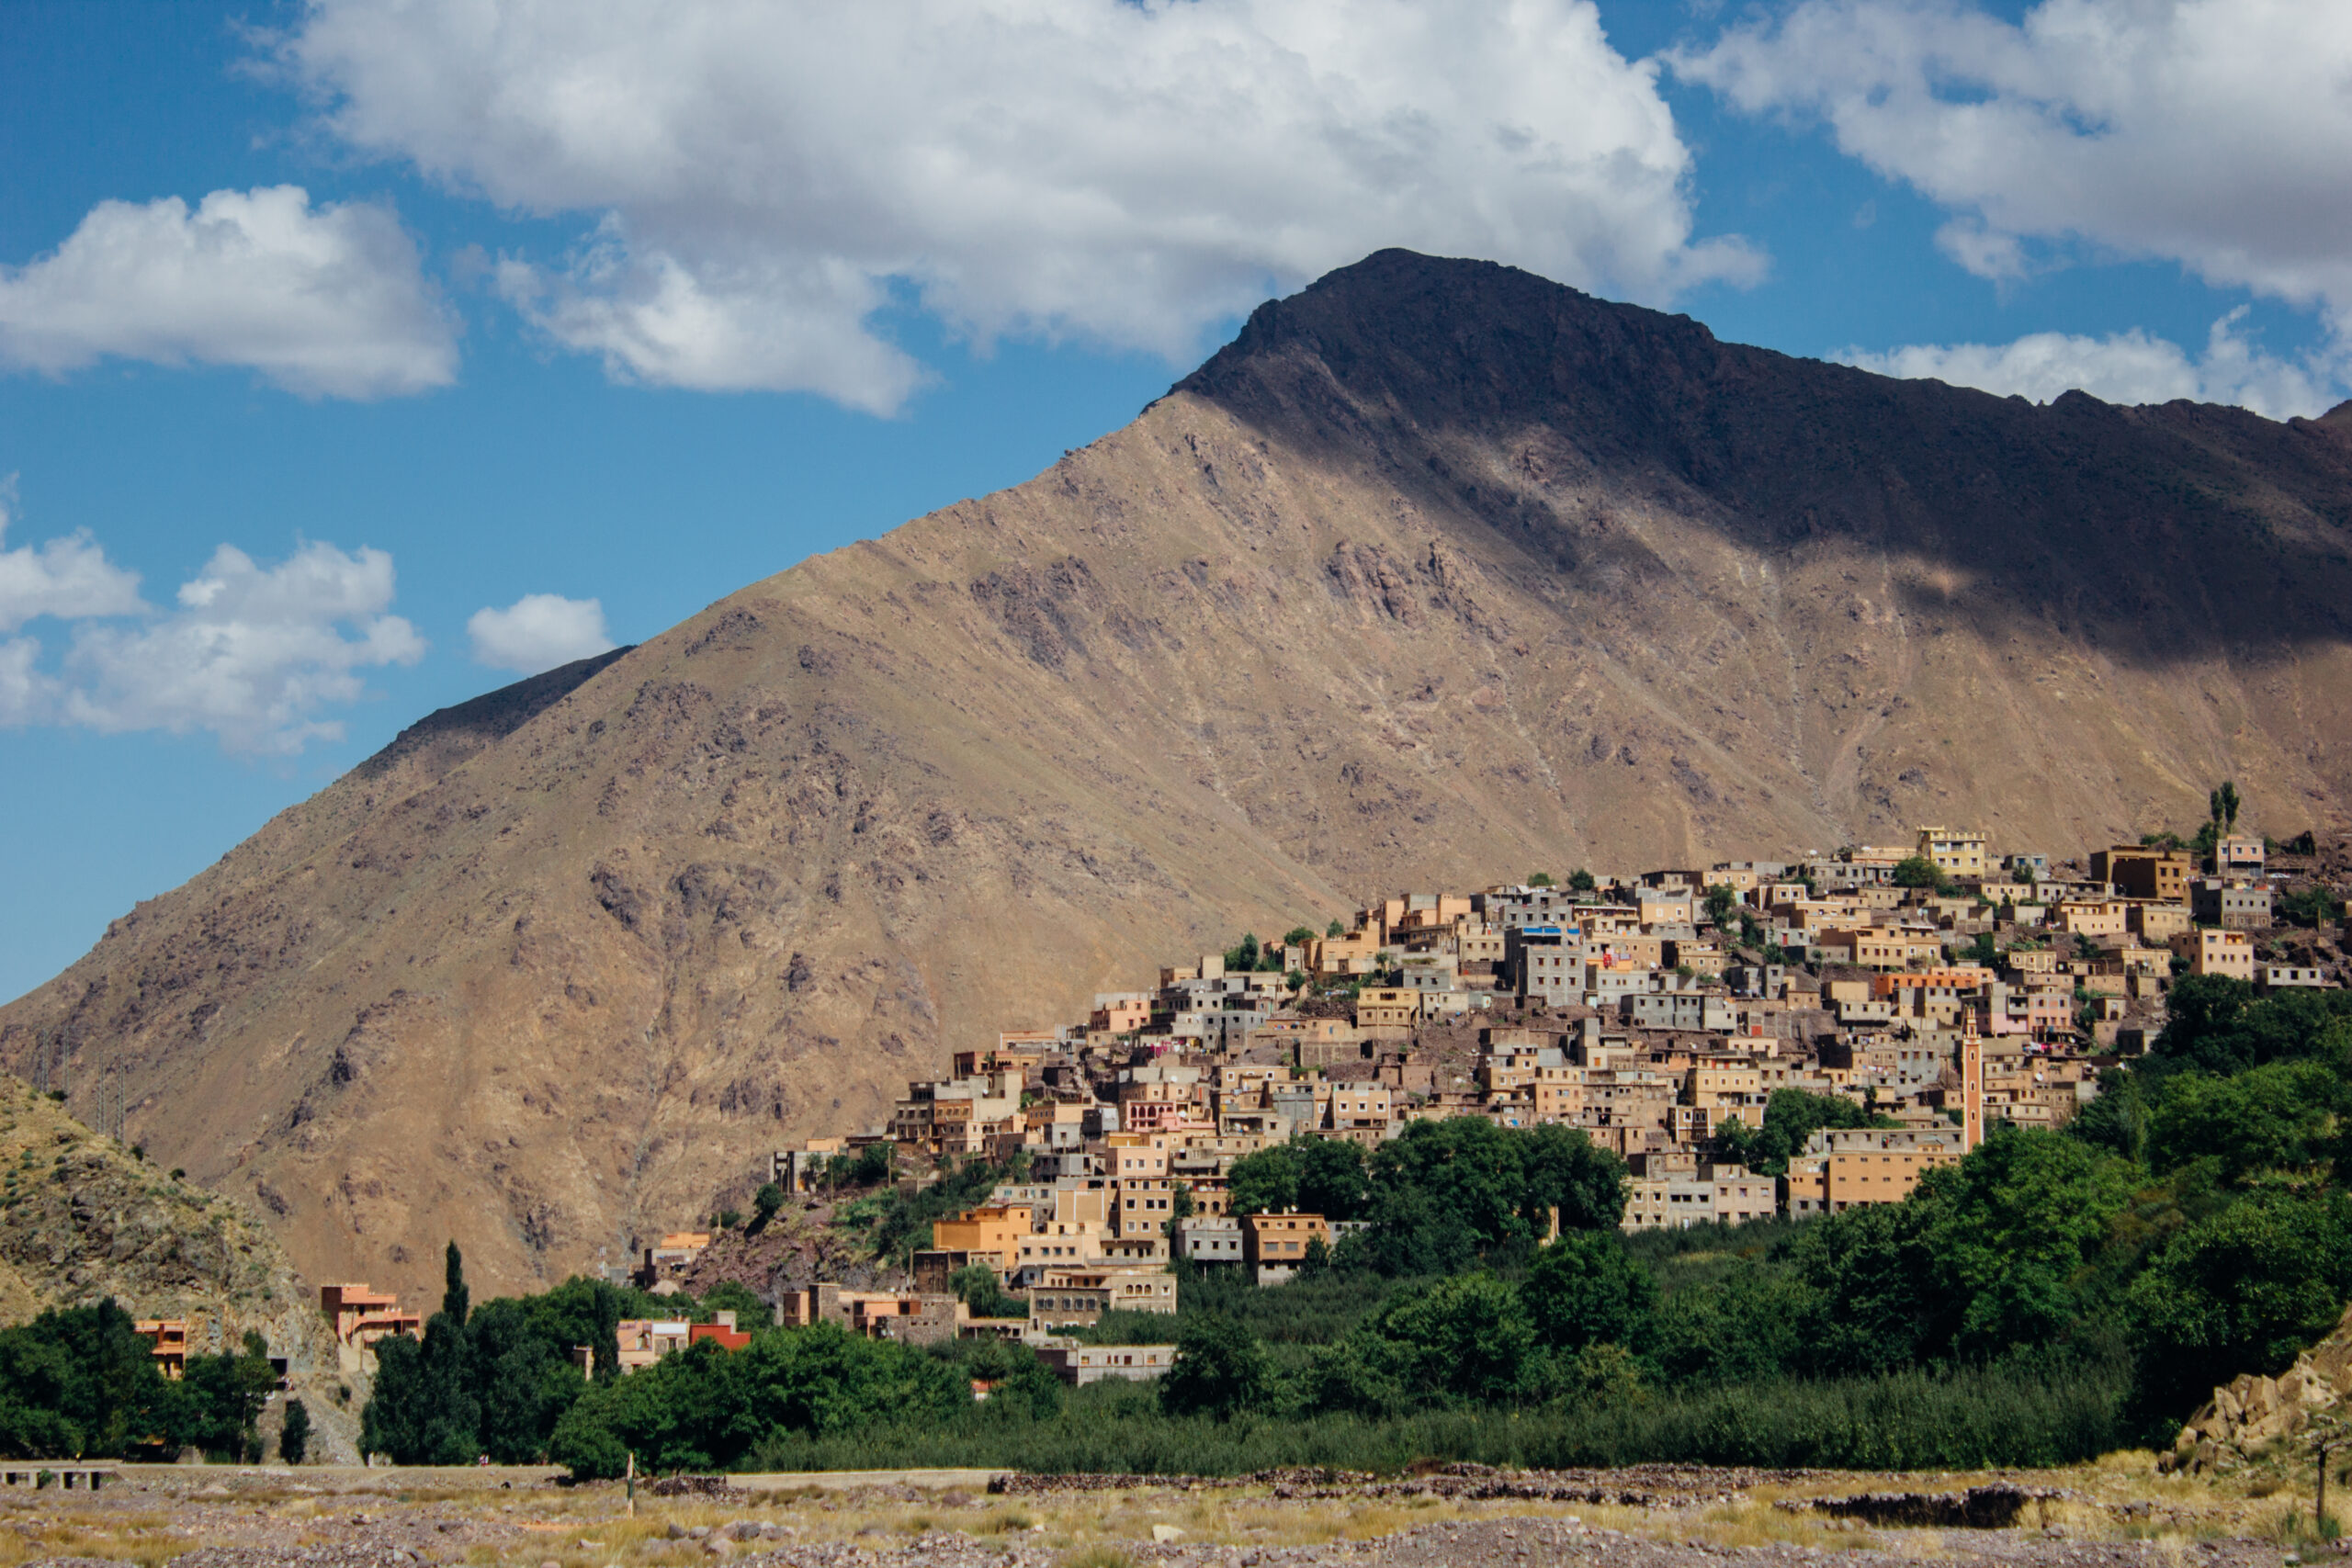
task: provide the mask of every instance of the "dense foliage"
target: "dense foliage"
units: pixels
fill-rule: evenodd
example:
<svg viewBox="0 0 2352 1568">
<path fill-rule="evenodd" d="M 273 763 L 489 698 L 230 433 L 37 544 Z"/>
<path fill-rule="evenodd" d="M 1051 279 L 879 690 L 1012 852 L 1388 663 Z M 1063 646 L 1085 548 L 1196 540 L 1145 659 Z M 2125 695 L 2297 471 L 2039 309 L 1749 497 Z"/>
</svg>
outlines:
<svg viewBox="0 0 2352 1568">
<path fill-rule="evenodd" d="M 0 1454 L 25 1459 L 170 1457 L 188 1446 L 230 1461 L 262 1458 L 257 1419 L 277 1380 L 261 1337 L 249 1333 L 238 1349 L 189 1357 L 182 1382 L 168 1382 L 156 1368 L 150 1340 L 135 1332 L 132 1317 L 108 1299 L 91 1306 L 44 1312 L 31 1323 L 0 1331 Z"/>
<path fill-rule="evenodd" d="M 686 1297 L 654 1298 L 627 1287 L 577 1278 L 537 1296 L 495 1299 L 471 1309 L 460 1262 L 452 1247 L 442 1308 L 426 1322 L 422 1339 L 401 1337 L 379 1341 L 374 1391 L 363 1413 L 363 1442 L 368 1453 L 385 1453 L 400 1463 L 466 1464 L 482 1454 L 503 1464 L 544 1461 L 560 1419 L 592 1385 L 573 1358 L 575 1346 L 590 1348 L 593 1380 L 608 1383 L 619 1377 L 616 1326 L 623 1318 L 668 1317 L 708 1321 L 712 1311 L 752 1305 L 755 1325 L 766 1322 L 769 1309 L 741 1286 L 721 1286 L 698 1303 Z"/>
</svg>

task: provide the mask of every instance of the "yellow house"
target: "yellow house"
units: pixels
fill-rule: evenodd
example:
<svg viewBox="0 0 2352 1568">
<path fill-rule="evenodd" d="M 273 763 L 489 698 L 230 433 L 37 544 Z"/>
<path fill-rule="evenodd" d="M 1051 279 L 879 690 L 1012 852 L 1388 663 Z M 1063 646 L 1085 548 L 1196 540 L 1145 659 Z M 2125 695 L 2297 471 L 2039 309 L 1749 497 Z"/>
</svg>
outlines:
<svg viewBox="0 0 2352 1568">
<path fill-rule="evenodd" d="M 1024 1204 L 990 1204 L 969 1210 L 954 1218 L 933 1222 L 932 1249 L 990 1255 L 997 1258 L 1000 1274 L 1017 1268 L 1021 1239 L 1033 1233 L 1032 1209 Z"/>
<path fill-rule="evenodd" d="M 2174 939 L 2175 951 L 2182 952 L 2189 960 L 2191 973 L 2199 976 L 2221 975 L 2250 982 L 2254 979 L 2254 955 L 2250 939 L 2244 931 L 2200 929 Z"/>
<path fill-rule="evenodd" d="M 2120 900 L 2069 900 L 2058 905 L 2055 922 L 2066 934 L 2093 937 L 2124 935 L 2128 931 L 2130 907 Z"/>
<path fill-rule="evenodd" d="M 1987 872 L 1986 837 L 1983 832 L 1949 829 L 1939 826 L 1918 829 L 1916 854 L 1930 861 L 1948 876 L 1982 878 Z"/>
</svg>

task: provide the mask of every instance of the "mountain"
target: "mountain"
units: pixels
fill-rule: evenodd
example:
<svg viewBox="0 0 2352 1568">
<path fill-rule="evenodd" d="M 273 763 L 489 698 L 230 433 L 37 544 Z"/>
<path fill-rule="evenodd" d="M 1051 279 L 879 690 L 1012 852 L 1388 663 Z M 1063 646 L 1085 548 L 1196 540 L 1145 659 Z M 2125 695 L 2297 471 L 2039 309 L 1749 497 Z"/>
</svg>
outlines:
<svg viewBox="0 0 2352 1568">
<path fill-rule="evenodd" d="M 1918 821 L 1988 827 L 2004 844 L 2061 852 L 2202 817 L 2208 787 L 2234 777 L 2257 830 L 2342 826 L 2352 770 L 2352 411 L 2284 425 L 2215 406 L 2112 407 L 2074 393 L 2046 407 L 1722 344 L 1694 321 L 1599 300 L 1507 267 L 1385 252 L 1257 311 L 1235 342 L 1123 428 L 1011 491 L 956 505 L 750 586 L 647 643 L 436 715 L 179 888 L 123 916 L 85 959 L 0 1012 L 0 1062 L 21 1071 L 42 1052 L 83 1098 L 119 1069 L 133 1137 L 211 1186 L 257 1202 L 305 1270 L 424 1290 L 451 1235 L 487 1290 L 554 1280 L 748 1190 L 779 1142 L 878 1122 L 899 1083 L 1003 1028 L 1056 1022 L 1177 956 L 1346 913 L 1365 895 L 1590 865 L 1633 869 L 1900 838 Z"/>
</svg>

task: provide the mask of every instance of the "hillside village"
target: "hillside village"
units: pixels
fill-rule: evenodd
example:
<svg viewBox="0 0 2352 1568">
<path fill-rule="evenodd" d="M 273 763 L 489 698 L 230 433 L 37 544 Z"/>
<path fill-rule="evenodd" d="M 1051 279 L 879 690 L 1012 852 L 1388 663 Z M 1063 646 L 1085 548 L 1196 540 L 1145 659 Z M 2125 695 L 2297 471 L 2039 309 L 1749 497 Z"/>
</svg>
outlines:
<svg viewBox="0 0 2352 1568">
<path fill-rule="evenodd" d="M 777 1151 L 768 1172 L 778 1194 L 820 1213 L 847 1172 L 890 1173 L 904 1191 L 978 1164 L 1017 1173 L 973 1205 L 937 1220 L 895 1288 L 854 1289 L 820 1279 L 775 1291 L 777 1317 L 915 1342 L 988 1334 L 1025 1337 L 1069 1381 L 1156 1376 L 1169 1365 L 1166 1346 L 1081 1346 L 1056 1333 L 1118 1312 L 1174 1313 L 1181 1266 L 1234 1268 L 1270 1286 L 1331 1258 L 1361 1226 L 1339 1216 L 1235 1204 L 1235 1162 L 1301 1136 L 1375 1147 L 1418 1121 L 1476 1116 L 1505 1128 L 1573 1127 L 1626 1163 L 1625 1230 L 1814 1215 L 1905 1198 L 1926 1171 L 1958 1161 L 1996 1122 L 2056 1128 L 2098 1093 L 2099 1072 L 2148 1046 L 2179 975 L 2228 975 L 2267 991 L 2342 984 L 2336 903 L 2308 839 L 2282 848 L 2220 826 L 2200 840 L 2112 846 L 2073 863 L 1996 849 L 1982 833 L 1924 826 L 1911 843 L 1805 857 L 1394 897 L 1331 924 L 1163 968 L 1151 987 L 1098 995 L 1089 1018 L 957 1054 L 949 1077 L 910 1084 L 886 1125 Z M 1819 1126 L 1768 1170 L 1752 1158 L 1773 1094 L 1792 1089 L 1852 1105 L 1851 1125 Z M 708 1280 L 709 1232 L 681 1232 L 645 1250 L 637 1282 L 659 1292 Z M 624 1325 L 678 1345 L 718 1325 Z"/>
</svg>

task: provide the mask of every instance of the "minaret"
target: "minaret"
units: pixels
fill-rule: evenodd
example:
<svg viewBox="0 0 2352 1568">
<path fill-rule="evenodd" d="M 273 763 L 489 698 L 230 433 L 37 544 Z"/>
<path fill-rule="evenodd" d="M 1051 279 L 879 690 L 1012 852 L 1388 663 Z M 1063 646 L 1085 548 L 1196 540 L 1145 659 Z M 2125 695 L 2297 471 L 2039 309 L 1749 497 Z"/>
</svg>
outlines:
<svg viewBox="0 0 2352 1568">
<path fill-rule="evenodd" d="M 1977 1027 L 1977 1010 L 1973 1004 L 1963 1010 L 1963 1032 L 1960 1045 L 1962 1148 L 1963 1156 L 1976 1148 L 1984 1142 L 1984 1129 L 1983 1041 Z"/>
</svg>

